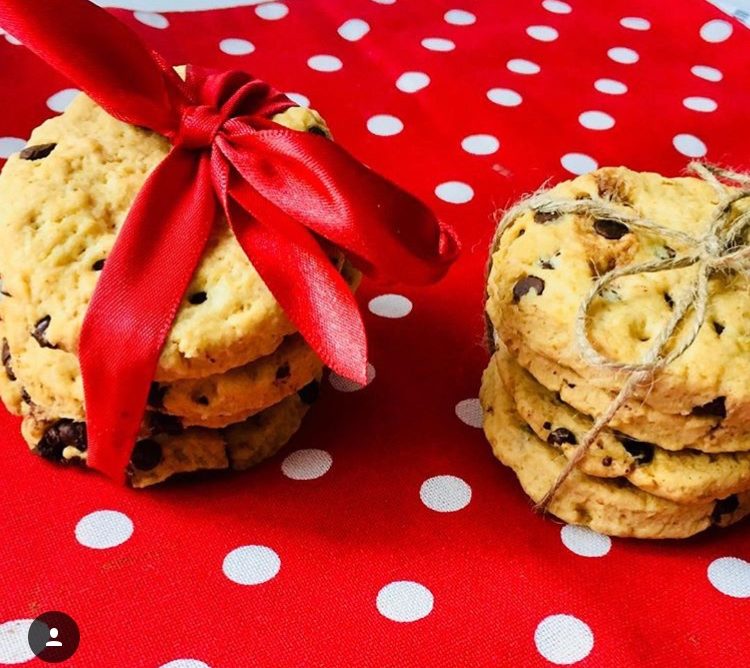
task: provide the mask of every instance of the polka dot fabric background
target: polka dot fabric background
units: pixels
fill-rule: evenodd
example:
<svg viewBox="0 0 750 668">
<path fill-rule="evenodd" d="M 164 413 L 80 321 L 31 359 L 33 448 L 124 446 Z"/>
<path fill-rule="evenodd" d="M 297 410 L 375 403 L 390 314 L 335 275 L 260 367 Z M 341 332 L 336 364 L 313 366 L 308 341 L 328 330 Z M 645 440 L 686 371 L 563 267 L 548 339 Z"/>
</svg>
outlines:
<svg viewBox="0 0 750 668">
<path fill-rule="evenodd" d="M 750 33 L 709 3 L 596 0 L 497 2 L 493 0 L 343 0 L 275 2 L 200 13 L 156 11 L 212 2 L 137 2 L 114 12 L 173 62 L 246 68 L 322 111 L 339 141 L 367 163 L 418 194 L 459 231 L 465 253 L 444 284 L 423 289 L 365 283 L 359 295 L 371 338 L 370 382 L 364 389 L 332 375 L 319 405 L 283 453 L 247 474 L 217 476 L 143 492 L 120 488 L 94 474 L 57 468 L 27 453 L 14 419 L 2 414 L 0 665 L 35 663 L 24 640 L 30 619 L 47 610 L 65 610 L 81 627 L 81 647 L 67 665 L 199 668 L 310 666 L 690 666 L 745 666 L 750 652 L 750 525 L 675 543 L 616 540 L 535 516 L 511 474 L 494 461 L 480 429 L 477 386 L 487 355 L 482 346 L 483 267 L 495 209 L 543 183 L 612 163 L 676 174 L 695 156 L 750 169 L 747 123 Z M 0 158 L 22 147 L 33 125 L 64 109 L 74 91 L 8 35 L 0 38 Z"/>
</svg>

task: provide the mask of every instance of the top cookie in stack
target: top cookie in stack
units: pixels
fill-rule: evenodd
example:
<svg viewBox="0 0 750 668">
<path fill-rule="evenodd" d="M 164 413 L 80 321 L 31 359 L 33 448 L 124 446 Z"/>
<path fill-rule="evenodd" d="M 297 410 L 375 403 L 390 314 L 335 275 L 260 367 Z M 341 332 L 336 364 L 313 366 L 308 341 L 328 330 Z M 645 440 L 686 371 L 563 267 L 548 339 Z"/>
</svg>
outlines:
<svg viewBox="0 0 750 668">
<path fill-rule="evenodd" d="M 79 95 L 62 115 L 44 123 L 33 132 L 27 147 L 9 159 L 0 176 L 0 229 L 5 242 L 0 249 L 2 356 L 5 369 L 0 385 L 3 401 L 11 412 L 24 415 L 23 433 L 34 451 L 57 461 L 86 460 L 84 396 L 77 354 L 82 322 L 99 274 L 130 207 L 148 174 L 166 156 L 170 145 L 164 137 L 113 119 L 84 95 Z M 295 432 L 309 403 L 315 398 L 323 364 L 300 337 L 222 219 L 217 223 L 163 348 L 149 399 L 149 407 L 131 463 L 130 480 L 135 487 L 156 483 L 177 472 L 206 468 L 243 468 L 278 449 Z M 315 111 L 294 107 L 273 118 L 290 129 L 329 135 L 325 123 Z M 337 253 L 331 259 L 355 289 L 359 274 Z"/>
<path fill-rule="evenodd" d="M 696 252 L 696 242 L 707 232 L 722 197 L 718 187 L 700 178 L 666 178 L 656 174 L 609 167 L 558 185 L 507 220 L 493 252 L 487 288 L 487 309 L 498 349 L 485 375 L 482 396 L 487 415 L 485 427 L 499 457 L 508 461 L 536 502 L 553 486 L 557 475 L 597 417 L 607 410 L 629 376 L 582 353 L 576 319 L 596 280 L 609 272 L 638 264 L 683 258 Z M 711 273 L 705 314 L 689 313 L 676 336 L 686 335 L 693 322 L 702 323 L 692 344 L 682 354 L 637 388 L 604 429 L 576 471 L 553 498 L 550 510 L 567 521 L 589 525 L 607 533 L 655 537 L 690 535 L 712 524 L 728 524 L 750 510 L 750 396 L 750 294 L 747 275 L 735 270 Z M 640 363 L 682 299 L 691 299 L 700 266 L 695 264 L 617 277 L 594 298 L 585 320 L 586 336 L 602 359 L 626 363 Z M 550 466 L 543 484 L 522 480 L 529 472 L 524 456 L 511 462 L 505 444 L 512 420 L 526 424 Z M 617 516 L 617 507 L 623 492 L 644 494 L 666 504 L 675 521 L 663 523 L 646 513 L 637 519 Z M 590 476 L 607 485 L 606 502 L 571 501 L 581 480 Z M 555 198 L 592 205 L 560 213 L 539 203 Z M 745 198 L 728 206 L 725 219 L 730 227 L 750 205 Z M 747 225 L 719 251 L 728 252 L 747 242 Z M 667 229 L 667 235 L 639 224 L 642 219 Z M 498 419 L 497 411 L 510 411 L 514 418 Z M 610 218 L 596 212 L 616 212 Z"/>
</svg>

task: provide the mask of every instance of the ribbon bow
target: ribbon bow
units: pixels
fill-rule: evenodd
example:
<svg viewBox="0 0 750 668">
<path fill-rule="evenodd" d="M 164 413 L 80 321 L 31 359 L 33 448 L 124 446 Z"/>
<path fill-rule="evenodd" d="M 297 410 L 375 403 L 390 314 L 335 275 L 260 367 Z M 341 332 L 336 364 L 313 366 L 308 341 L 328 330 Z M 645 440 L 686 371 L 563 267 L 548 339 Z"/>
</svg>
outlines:
<svg viewBox="0 0 750 668">
<path fill-rule="evenodd" d="M 355 299 L 317 240 L 323 238 L 345 252 L 364 273 L 419 285 L 440 280 L 458 253 L 458 244 L 451 230 L 439 223 L 424 204 L 369 169 L 325 137 L 286 129 L 269 119 L 294 104 L 270 85 L 239 71 L 211 72 L 188 65 L 185 81 L 114 17 L 85 0 L 49 0 L 43 3 L 3 0 L 0 6 L 0 25 L 78 86 L 111 115 L 127 123 L 151 129 L 169 139 L 173 149 L 148 177 L 132 206 L 103 269 L 87 311 L 80 336 L 79 355 L 85 391 L 89 465 L 113 476 L 122 476 L 139 429 L 161 350 L 220 210 L 246 254 L 297 329 L 326 364 L 344 376 L 364 383 L 367 353 L 364 327 Z"/>
</svg>

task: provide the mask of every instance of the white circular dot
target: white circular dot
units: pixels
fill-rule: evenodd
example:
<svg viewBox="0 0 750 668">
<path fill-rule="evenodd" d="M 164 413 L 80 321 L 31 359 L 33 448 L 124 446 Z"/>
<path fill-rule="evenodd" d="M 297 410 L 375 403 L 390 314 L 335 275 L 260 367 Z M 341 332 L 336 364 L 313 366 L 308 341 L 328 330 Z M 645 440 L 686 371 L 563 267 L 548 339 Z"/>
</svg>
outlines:
<svg viewBox="0 0 750 668">
<path fill-rule="evenodd" d="M 604 112 L 591 110 L 584 112 L 579 115 L 579 121 L 582 126 L 588 129 L 595 130 L 602 130 L 611 129 L 615 124 L 615 119 L 610 115 Z"/>
<path fill-rule="evenodd" d="M 708 81 L 715 82 L 721 81 L 723 77 L 723 73 L 718 69 L 710 66 L 700 65 L 696 65 L 691 68 L 691 71 L 695 76 Z"/>
<path fill-rule="evenodd" d="M 396 0 L 373 0 L 375 3 L 383 5 L 392 5 L 396 3 Z"/>
<path fill-rule="evenodd" d="M 507 61 L 506 66 L 508 70 L 515 73 L 527 75 L 538 74 L 541 70 L 540 66 L 534 62 L 529 60 L 518 58 Z"/>
<path fill-rule="evenodd" d="M 482 428 L 483 422 L 483 411 L 480 402 L 478 398 L 468 398 L 458 402 L 455 407 L 455 414 L 460 420 L 469 426 L 476 428 Z"/>
<path fill-rule="evenodd" d="M 585 557 L 601 557 L 606 555 L 610 551 L 612 543 L 610 537 L 594 531 L 586 527 L 571 525 L 566 525 L 561 528 L 561 539 L 566 548 L 577 555 Z"/>
<path fill-rule="evenodd" d="M 134 12 L 134 17 L 141 23 L 148 26 L 159 29 L 164 29 L 169 26 L 169 22 L 166 17 L 158 13 L 141 11 Z"/>
<path fill-rule="evenodd" d="M 343 392 L 354 392 L 362 389 L 371 383 L 376 378 L 376 369 L 368 362 L 366 372 L 366 382 L 365 386 L 350 380 L 339 375 L 334 372 L 329 372 L 329 381 L 332 387 L 337 390 Z"/>
<path fill-rule="evenodd" d="M 498 139 L 492 135 L 486 134 L 478 134 L 474 135 L 470 135 L 464 138 L 461 143 L 462 148 L 467 152 L 476 155 L 489 155 L 495 153 L 499 149 L 500 143 Z"/>
<path fill-rule="evenodd" d="M 349 19 L 342 24 L 338 29 L 338 33 L 340 36 L 348 41 L 357 41 L 366 35 L 370 30 L 369 24 L 363 20 L 359 19 Z"/>
<path fill-rule="evenodd" d="M 64 112 L 73 99 L 80 93 L 80 90 L 73 88 L 68 88 L 59 91 L 48 98 L 46 104 L 50 110 L 60 113 Z"/>
<path fill-rule="evenodd" d="M 281 566 L 281 561 L 277 553 L 269 547 L 258 545 L 247 545 L 236 548 L 228 553 L 224 559 L 222 569 L 225 576 L 237 584 L 246 585 L 256 585 L 269 581 L 277 575 Z"/>
<path fill-rule="evenodd" d="M 27 142 L 23 139 L 15 137 L 0 137 L 0 158 L 7 158 L 23 149 Z"/>
<path fill-rule="evenodd" d="M 534 636 L 535 645 L 540 654 L 547 660 L 558 665 L 568 665 L 576 663 L 587 657 L 593 649 L 594 643 L 594 636 L 589 626 L 578 618 L 568 614 L 555 614 L 547 617 L 540 622 L 535 631 Z"/>
<path fill-rule="evenodd" d="M 716 110 L 718 106 L 715 100 L 707 97 L 695 96 L 687 97 L 683 100 L 683 105 L 690 110 L 702 112 L 712 112 Z"/>
<path fill-rule="evenodd" d="M 379 136 L 392 136 L 400 133 L 404 127 L 403 122 L 398 118 L 392 115 L 384 114 L 379 114 L 369 118 L 367 122 L 367 128 L 370 133 Z"/>
<path fill-rule="evenodd" d="M 228 38 L 221 40 L 219 47 L 221 51 L 229 55 L 235 55 L 237 56 L 250 54 L 255 50 L 255 46 L 248 40 L 237 38 Z"/>
<path fill-rule="evenodd" d="M 639 61 L 639 54 L 633 49 L 626 47 L 613 47 L 608 50 L 607 54 L 610 59 L 618 63 L 625 64 L 633 64 Z"/>
<path fill-rule="evenodd" d="M 581 175 L 597 169 L 598 163 L 591 157 L 585 154 L 573 152 L 574 153 L 568 153 L 562 156 L 561 161 L 562 166 L 568 171 L 576 175 Z"/>
<path fill-rule="evenodd" d="M 430 77 L 426 74 L 422 72 L 410 71 L 402 74 L 396 81 L 396 87 L 403 92 L 410 93 L 416 92 L 426 87 L 430 82 Z"/>
<path fill-rule="evenodd" d="M 613 79 L 602 78 L 595 81 L 594 86 L 599 92 L 612 95 L 620 95 L 626 93 L 628 89 L 626 84 Z"/>
<path fill-rule="evenodd" d="M 721 557 L 712 561 L 707 570 L 707 576 L 711 584 L 721 593 L 734 598 L 750 598 L 750 562 L 736 557 Z"/>
<path fill-rule="evenodd" d="M 433 511 L 445 513 L 458 511 L 464 508 L 470 503 L 472 495 L 471 487 L 461 478 L 450 475 L 439 475 L 425 480 L 420 487 L 420 499 L 425 506 Z"/>
<path fill-rule="evenodd" d="M 494 88 L 487 91 L 487 96 L 490 101 L 501 106 L 514 107 L 520 105 L 522 102 L 522 96 L 517 92 L 511 89 L 503 88 Z"/>
<path fill-rule="evenodd" d="M 13 36 L 7 33 L 6 32 L 5 37 L 6 41 L 11 44 L 15 46 L 17 46 L 21 45 L 21 44 L 20 40 L 19 40 Z"/>
<path fill-rule="evenodd" d="M 271 2 L 262 4 L 256 7 L 255 10 L 256 15 L 265 20 L 278 20 L 284 18 L 289 13 L 289 9 L 285 4 L 278 2 Z"/>
<path fill-rule="evenodd" d="M 322 477 L 332 467 L 332 456 L 325 450 L 310 448 L 312 449 L 301 449 L 291 453 L 283 460 L 281 467 L 283 474 L 289 478 L 295 480 L 310 480 Z"/>
<path fill-rule="evenodd" d="M 455 43 L 449 39 L 441 38 L 426 38 L 422 40 L 421 45 L 426 49 L 439 52 L 447 52 L 453 50 L 455 47 Z"/>
<path fill-rule="evenodd" d="M 160 666 L 159 668 L 210 668 L 210 666 L 204 662 L 196 659 L 176 659 Z"/>
<path fill-rule="evenodd" d="M 134 525 L 130 518 L 122 512 L 111 510 L 100 510 L 88 514 L 79 520 L 75 528 L 75 535 L 77 540 L 81 545 L 94 549 L 106 549 L 115 547 L 127 541 L 131 536 L 134 530 Z"/>
<path fill-rule="evenodd" d="M 342 61 L 338 58 L 331 55 L 321 54 L 310 57 L 307 62 L 308 65 L 311 69 L 322 72 L 334 72 L 342 69 L 343 65 Z"/>
<path fill-rule="evenodd" d="M 731 35 L 733 31 L 732 25 L 727 21 L 719 19 L 707 21 L 700 29 L 700 35 L 703 40 L 710 43 L 718 43 L 727 40 Z"/>
<path fill-rule="evenodd" d="M 558 31 L 553 27 L 542 25 L 535 25 L 527 27 L 526 32 L 529 36 L 536 40 L 544 42 L 551 42 L 555 40 L 559 37 Z"/>
<path fill-rule="evenodd" d="M 624 27 L 630 29 L 640 31 L 648 31 L 651 27 L 651 23 L 647 19 L 640 17 L 625 17 L 620 20 L 620 24 Z"/>
<path fill-rule="evenodd" d="M 29 629 L 34 620 L 32 619 L 17 619 L 4 622 L 0 626 L 0 664 L 5 665 L 13 665 L 27 662 L 32 660 L 35 656 L 28 643 L 28 635 Z"/>
<path fill-rule="evenodd" d="M 561 14 L 567 14 L 572 12 L 572 7 L 567 3 L 560 0 L 544 0 L 541 5 L 548 11 L 552 13 Z"/>
<path fill-rule="evenodd" d="M 287 92 L 286 94 L 288 98 L 292 100 L 296 104 L 301 107 L 310 107 L 310 101 L 308 97 L 300 93 L 294 92 Z"/>
<path fill-rule="evenodd" d="M 448 23 L 453 25 L 462 26 L 473 25 L 476 21 L 476 17 L 473 13 L 459 9 L 450 9 L 444 15 L 444 20 Z"/>
<path fill-rule="evenodd" d="M 694 135 L 684 133 L 673 136 L 673 144 L 676 150 L 687 157 L 694 158 L 703 157 L 707 152 L 707 148 L 704 142 Z"/>
<path fill-rule="evenodd" d="M 409 581 L 394 581 L 385 586 L 377 593 L 376 606 L 381 615 L 395 622 L 414 622 L 427 616 L 432 611 L 434 604 L 434 597 L 430 590 L 420 583 Z"/>
<path fill-rule="evenodd" d="M 368 305 L 370 312 L 383 318 L 396 319 L 405 317 L 412 311 L 413 305 L 411 301 L 406 297 L 398 294 L 384 294 L 371 299 Z"/>
<path fill-rule="evenodd" d="M 443 201 L 454 204 L 463 204 L 468 202 L 474 197 L 474 191 L 468 184 L 458 181 L 449 181 L 439 184 L 435 189 L 435 195 Z"/>
</svg>

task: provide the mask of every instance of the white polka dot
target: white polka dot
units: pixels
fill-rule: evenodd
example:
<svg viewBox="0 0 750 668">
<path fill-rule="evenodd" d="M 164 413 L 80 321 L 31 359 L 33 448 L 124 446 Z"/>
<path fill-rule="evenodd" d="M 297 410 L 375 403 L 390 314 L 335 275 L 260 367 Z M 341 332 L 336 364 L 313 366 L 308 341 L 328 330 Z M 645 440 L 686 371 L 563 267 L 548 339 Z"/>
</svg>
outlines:
<svg viewBox="0 0 750 668">
<path fill-rule="evenodd" d="M 594 636 L 589 626 L 579 619 L 571 615 L 563 614 L 555 614 L 547 617 L 540 622 L 535 631 L 534 638 L 537 650 L 547 660 L 558 665 L 569 665 L 579 662 L 589 655 L 594 645 Z"/>
<path fill-rule="evenodd" d="M 7 33 L 6 32 L 5 37 L 6 41 L 11 44 L 15 46 L 17 46 L 21 45 L 21 44 L 20 40 L 19 40 L 13 36 Z"/>
<path fill-rule="evenodd" d="M 722 557 L 712 561 L 707 570 L 707 575 L 710 582 L 719 592 L 734 598 L 750 598 L 750 562 L 736 557 Z"/>
<path fill-rule="evenodd" d="M 229 55 L 235 55 L 237 56 L 250 54 L 255 50 L 255 46 L 248 40 L 237 38 L 228 38 L 221 40 L 219 47 L 221 51 Z"/>
<path fill-rule="evenodd" d="M 542 2 L 543 8 L 552 13 L 561 14 L 566 14 L 571 13 L 572 7 L 568 3 L 557 0 L 545 0 Z"/>
<path fill-rule="evenodd" d="M 468 184 L 458 181 L 450 181 L 439 184 L 435 189 L 435 195 L 440 199 L 446 202 L 456 204 L 463 204 L 468 202 L 474 197 L 474 191 Z"/>
<path fill-rule="evenodd" d="M 115 547 L 127 541 L 131 536 L 134 530 L 134 525 L 130 518 L 122 512 L 111 510 L 99 510 L 86 515 L 80 519 L 75 528 L 75 537 L 81 545 L 94 549 L 106 549 Z"/>
<path fill-rule="evenodd" d="M 540 66 L 535 62 L 524 59 L 517 58 L 507 61 L 506 66 L 508 70 L 515 73 L 527 75 L 538 74 L 541 70 Z"/>
<path fill-rule="evenodd" d="M 430 82 L 430 78 L 426 73 L 411 71 L 402 74 L 396 82 L 396 87 L 403 92 L 410 93 L 416 92 L 426 87 Z"/>
<path fill-rule="evenodd" d="M 28 631 L 34 619 L 17 619 L 4 622 L 0 626 L 0 664 L 5 665 L 13 665 L 27 662 L 32 660 L 35 656 L 28 643 Z"/>
<path fill-rule="evenodd" d="M 474 24 L 476 21 L 476 17 L 473 13 L 459 9 L 450 9 L 444 15 L 444 19 L 447 23 L 459 26 L 465 26 Z"/>
<path fill-rule="evenodd" d="M 501 88 L 494 88 L 487 91 L 487 96 L 490 101 L 501 106 L 514 107 L 520 105 L 522 102 L 522 96 L 517 92 L 511 89 Z"/>
<path fill-rule="evenodd" d="M 46 103 L 49 109 L 56 112 L 61 113 L 65 111 L 65 110 L 72 101 L 80 92 L 80 90 L 73 88 L 67 88 L 69 89 L 64 89 L 54 94 L 47 99 Z"/>
<path fill-rule="evenodd" d="M 673 137 L 673 144 L 676 150 L 687 157 L 694 158 L 703 157 L 707 152 L 707 148 L 704 142 L 694 135 L 688 134 L 679 134 Z"/>
<path fill-rule="evenodd" d="M 271 2 L 262 4 L 256 7 L 255 11 L 256 15 L 265 20 L 278 20 L 284 18 L 289 13 L 289 9 L 285 4 L 278 2 Z"/>
<path fill-rule="evenodd" d="M 588 129 L 595 130 L 602 130 L 611 129 L 615 124 L 615 119 L 607 113 L 599 111 L 592 111 L 594 110 L 584 112 L 579 115 L 579 121 L 582 126 Z"/>
<path fill-rule="evenodd" d="M 368 305 L 369 310 L 374 314 L 383 318 L 396 319 L 405 317 L 412 311 L 413 305 L 411 301 L 406 297 L 398 294 L 384 294 L 371 299 Z"/>
<path fill-rule="evenodd" d="M 568 171 L 576 175 L 581 175 L 597 169 L 598 163 L 592 158 L 586 154 L 572 152 L 574 153 L 568 153 L 562 156 L 561 161 L 562 166 Z"/>
<path fill-rule="evenodd" d="M 430 590 L 421 584 L 413 581 L 394 581 L 383 587 L 378 593 L 376 600 L 376 606 L 381 615 L 395 622 L 414 622 L 427 616 L 433 610 L 434 598 Z"/>
<path fill-rule="evenodd" d="M 169 26 L 169 22 L 167 18 L 160 14 L 152 12 L 136 11 L 133 16 L 141 23 L 148 26 L 159 29 L 164 29 Z"/>
<path fill-rule="evenodd" d="M 723 77 L 723 73 L 718 69 L 713 67 L 702 65 L 696 65 L 691 68 L 691 71 L 695 76 L 708 81 L 715 82 L 721 81 Z"/>
<path fill-rule="evenodd" d="M 733 31 L 733 27 L 728 21 L 717 19 L 706 22 L 700 29 L 700 36 L 704 41 L 712 43 L 718 43 L 727 40 L 731 35 Z"/>
<path fill-rule="evenodd" d="M 453 50 L 455 47 L 455 43 L 449 39 L 439 38 L 426 38 L 422 40 L 421 44 L 424 48 L 432 51 L 445 52 Z"/>
<path fill-rule="evenodd" d="M 310 480 L 322 477 L 332 467 L 332 457 L 327 451 L 319 449 L 300 449 L 288 455 L 283 461 L 281 467 L 283 474 L 289 478 L 295 480 Z"/>
<path fill-rule="evenodd" d="M 371 383 L 376 378 L 376 370 L 372 365 L 368 363 L 366 371 L 366 385 L 364 386 L 339 375 L 334 372 L 329 372 L 329 381 L 332 387 L 337 390 L 343 392 L 354 392 L 362 389 Z"/>
<path fill-rule="evenodd" d="M 594 83 L 594 86 L 599 92 L 614 95 L 620 95 L 626 93 L 628 89 L 626 84 L 613 79 L 601 78 Z"/>
<path fill-rule="evenodd" d="M 396 0 L 373 0 L 375 3 L 383 5 L 392 5 L 396 3 Z"/>
<path fill-rule="evenodd" d="M 236 548 L 227 554 L 223 562 L 222 570 L 225 576 L 237 584 L 246 585 L 256 585 L 269 581 L 277 575 L 281 566 L 281 561 L 277 553 L 269 547 L 258 545 L 247 545 Z"/>
<path fill-rule="evenodd" d="M 482 428 L 483 422 L 483 413 L 479 398 L 469 398 L 458 402 L 455 407 L 455 414 L 460 420 L 469 426 L 476 428 Z"/>
<path fill-rule="evenodd" d="M 301 107 L 310 107 L 310 102 L 309 98 L 304 95 L 300 93 L 292 92 L 287 92 L 286 94 L 288 98 L 292 100 L 296 104 Z"/>
<path fill-rule="evenodd" d="M 561 528 L 561 539 L 566 548 L 577 555 L 585 557 L 601 557 L 606 555 L 611 549 L 611 540 L 609 536 L 600 534 L 586 527 L 571 525 L 566 525 Z"/>
<path fill-rule="evenodd" d="M 369 118 L 367 122 L 367 130 L 371 133 L 378 136 L 392 136 L 401 132 L 404 127 L 403 122 L 398 118 L 392 115 L 384 114 L 379 114 Z"/>
<path fill-rule="evenodd" d="M 433 511 L 445 513 L 458 511 L 464 508 L 470 503 L 472 495 L 471 487 L 462 479 L 451 475 L 441 475 L 426 479 L 420 487 L 420 499 L 425 506 Z"/>
<path fill-rule="evenodd" d="M 202 661 L 195 659 L 176 659 L 160 666 L 160 668 L 211 668 L 209 665 Z"/>
<path fill-rule="evenodd" d="M 527 27 L 526 32 L 531 38 L 544 42 L 551 42 L 555 40 L 559 37 L 558 31 L 553 27 L 542 25 L 535 25 Z"/>
<path fill-rule="evenodd" d="M 690 110 L 702 112 L 712 112 L 716 110 L 718 106 L 716 102 L 711 98 L 698 96 L 694 96 L 690 97 L 686 97 L 683 101 L 683 105 Z"/>
<path fill-rule="evenodd" d="M 624 27 L 630 29 L 638 31 L 648 31 L 651 27 L 651 23 L 647 19 L 639 17 L 625 17 L 620 20 L 620 24 Z"/>
<path fill-rule="evenodd" d="M 342 61 L 338 58 L 331 55 L 321 54 L 310 57 L 307 62 L 308 65 L 311 69 L 322 72 L 334 72 L 342 69 L 343 65 Z"/>
<path fill-rule="evenodd" d="M 370 30 L 369 24 L 363 20 L 359 19 L 349 19 L 342 24 L 338 29 L 338 34 L 343 38 L 352 42 L 357 41 L 366 35 Z"/>
<path fill-rule="evenodd" d="M 486 134 L 478 134 L 474 135 L 470 135 L 464 138 L 461 143 L 462 148 L 467 152 L 476 155 L 487 155 L 495 153 L 500 148 L 500 143 L 498 139 L 492 135 Z"/>
<path fill-rule="evenodd" d="M 633 64 L 639 61 L 639 54 L 633 49 L 625 47 L 614 47 L 609 49 L 607 53 L 609 58 L 614 61 L 623 64 Z"/>
<path fill-rule="evenodd" d="M 26 143 L 24 139 L 13 137 L 0 137 L 0 158 L 8 158 L 13 154 L 20 151 L 25 147 Z"/>
</svg>

